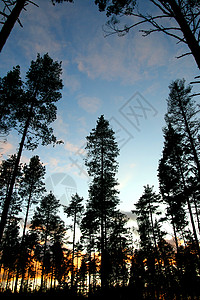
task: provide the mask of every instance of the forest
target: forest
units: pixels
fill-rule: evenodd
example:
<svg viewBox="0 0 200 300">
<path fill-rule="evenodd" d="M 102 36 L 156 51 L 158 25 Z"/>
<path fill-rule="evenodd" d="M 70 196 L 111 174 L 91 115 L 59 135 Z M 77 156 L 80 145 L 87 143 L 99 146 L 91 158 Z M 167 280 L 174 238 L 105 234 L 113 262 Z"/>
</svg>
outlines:
<svg viewBox="0 0 200 300">
<path fill-rule="evenodd" d="M 52 192 L 48 193 L 45 187 L 46 168 L 38 155 L 31 156 L 29 163 L 21 163 L 23 150 L 36 150 L 39 146 L 58 145 L 64 142 L 57 139 L 51 126 L 57 117 L 57 103 L 62 97 L 62 63 L 51 58 L 47 52 L 43 55 L 38 54 L 36 60 L 32 60 L 23 81 L 20 66 L 16 66 L 0 79 L 0 131 L 2 141 L 13 131 L 17 132 L 19 139 L 18 151 L 6 159 L 1 158 L 0 169 L 0 212 L 1 216 L 0 227 L 0 295 L 7 297 L 61 296 L 70 299 L 82 298 L 101 299 L 105 296 L 117 299 L 200 299 L 200 128 L 198 95 L 193 92 L 193 86 L 184 79 L 175 79 L 170 82 L 163 132 L 163 149 L 158 163 L 157 172 L 159 184 L 159 192 L 155 192 L 154 187 L 147 183 L 143 188 L 143 193 L 133 206 L 132 213 L 136 217 L 137 227 L 129 227 L 129 217 L 119 210 L 120 198 L 117 176 L 119 165 L 118 161 L 120 150 L 116 140 L 116 134 L 103 114 L 101 114 L 86 138 L 86 157 L 84 163 L 90 179 L 88 186 L 88 199 L 84 199 L 77 192 L 72 196 L 69 204 L 64 207 Z M 107 15 L 133 14 L 135 1 L 96 1 L 101 12 L 107 10 Z M 199 15 L 199 1 L 165 1 L 151 1 L 161 3 L 163 12 L 167 14 L 167 9 L 175 9 L 172 3 L 187 3 L 189 12 L 193 12 L 193 24 Z M 189 47 L 197 63 L 200 56 L 189 42 Z M 61 217 L 61 210 L 72 224 L 65 224 Z M 195 38 L 199 23 L 198 21 L 192 36 Z M 144 21 L 153 23 L 153 19 Z M 22 223 L 22 213 L 25 217 Z"/>
</svg>

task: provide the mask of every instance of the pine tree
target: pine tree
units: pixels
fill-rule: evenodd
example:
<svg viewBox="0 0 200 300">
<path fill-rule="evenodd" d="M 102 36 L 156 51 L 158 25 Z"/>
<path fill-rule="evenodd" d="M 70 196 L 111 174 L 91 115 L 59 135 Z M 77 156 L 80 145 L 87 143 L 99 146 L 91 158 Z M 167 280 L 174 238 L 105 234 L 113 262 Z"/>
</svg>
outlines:
<svg viewBox="0 0 200 300">
<path fill-rule="evenodd" d="M 188 156 L 188 162 L 192 163 L 196 168 L 196 173 L 200 181 L 200 170 L 199 147 L 199 143 L 198 139 L 199 133 L 199 119 L 197 115 L 199 111 L 198 107 L 192 96 L 191 89 L 193 88 L 190 86 L 185 86 L 185 80 L 181 80 L 177 79 L 171 83 L 169 87 L 170 91 L 169 96 L 167 100 L 168 110 L 166 117 L 176 132 L 184 136 L 184 142 L 187 146 L 187 147 L 190 152 L 190 156 Z"/>
<path fill-rule="evenodd" d="M 7 160 L 3 160 L 0 166 L 0 209 L 2 214 L 2 212 L 5 204 L 5 200 L 8 194 L 12 177 L 15 166 L 16 159 L 16 155 L 11 155 Z M 22 203 L 23 199 L 20 198 L 19 193 L 19 189 L 21 180 L 22 172 L 22 165 L 19 165 L 18 168 L 16 177 L 15 186 L 14 192 L 13 192 L 9 209 L 8 214 L 8 218 L 18 217 L 17 216 L 22 210 Z"/>
<path fill-rule="evenodd" d="M 88 169 L 88 173 L 91 178 L 89 189 L 89 205 L 93 212 L 93 219 L 97 222 L 100 234 L 101 265 L 101 284 L 102 288 L 106 287 L 108 278 L 106 262 L 107 260 L 107 240 L 108 220 L 115 210 L 119 200 L 117 196 L 118 192 L 116 188 L 117 182 L 115 176 L 118 169 L 118 164 L 116 159 L 119 154 L 118 144 L 115 140 L 114 131 L 109 127 L 109 123 L 102 114 L 101 116 L 97 121 L 96 128 L 93 129 L 89 136 L 87 136 L 87 144 L 86 148 L 87 152 L 87 157 L 85 162 Z"/>
<path fill-rule="evenodd" d="M 61 64 L 52 60 L 47 53 L 42 57 L 38 54 L 36 61 L 32 61 L 29 69 L 26 75 L 26 81 L 21 88 L 20 72 L 17 73 L 19 84 L 19 88 L 16 88 L 16 95 L 18 98 L 14 112 L 14 121 L 16 118 L 18 122 L 15 123 L 15 127 L 21 135 L 21 139 L 10 184 L 8 193 L 5 201 L 1 218 L 0 229 L 0 240 L 1 240 L 6 222 L 8 212 L 10 204 L 19 164 L 23 149 L 25 147 L 29 150 L 33 150 L 38 147 L 40 140 L 42 145 L 47 145 L 52 143 L 56 143 L 56 138 L 53 133 L 53 129 L 49 125 L 56 120 L 56 111 L 57 109 L 54 103 L 58 101 L 61 97 L 61 93 L 59 91 L 63 87 L 61 78 Z M 5 92 L 1 100 L 1 104 L 10 94 L 9 85 L 4 88 Z M 15 89 L 11 96 L 15 97 Z M 19 91 L 20 88 L 21 92 L 20 97 L 18 97 Z"/>
<path fill-rule="evenodd" d="M 23 175 L 22 179 L 20 183 L 20 188 L 19 193 L 24 201 L 26 201 L 26 208 L 25 217 L 21 242 L 19 264 L 16 277 L 15 286 L 15 290 L 17 290 L 18 281 L 19 269 L 21 264 L 22 266 L 24 258 L 23 256 L 26 251 L 24 241 L 29 212 L 30 209 L 32 204 L 37 204 L 45 190 L 43 179 L 44 179 L 45 171 L 45 167 L 43 166 L 42 165 L 38 156 L 33 156 L 30 160 L 30 162 L 28 166 L 25 164 L 23 168 Z M 23 285 L 24 273 L 22 269 L 22 273 L 21 288 Z"/>
<path fill-rule="evenodd" d="M 191 92 L 191 86 L 185 86 L 185 80 L 176 80 L 169 85 L 170 91 L 169 96 L 167 101 L 168 109 L 166 116 L 166 120 L 167 122 L 179 136 L 179 141 L 181 139 L 181 147 L 173 146 L 173 151 L 175 159 L 175 163 L 178 169 L 180 175 L 182 188 L 182 192 L 178 196 L 185 200 L 187 204 L 191 222 L 193 233 L 194 238 L 198 255 L 200 255 L 200 251 L 198 239 L 193 215 L 192 206 L 193 199 L 192 195 L 194 194 L 193 191 L 199 190 L 200 171 L 199 148 L 198 142 L 199 130 L 199 120 L 197 116 L 198 111 L 198 107 L 196 103 L 193 99 Z M 191 177 L 194 178 L 193 182 L 196 182 L 196 186 L 192 186 L 193 192 L 188 181 L 192 182 L 191 181 Z"/>
<path fill-rule="evenodd" d="M 71 287 L 73 290 L 74 274 L 74 265 L 75 247 L 76 228 L 76 224 L 79 223 L 80 218 L 83 213 L 84 209 L 84 207 L 82 203 L 84 198 L 80 197 L 77 193 L 73 196 L 72 197 L 69 206 L 64 208 L 64 212 L 66 213 L 68 217 L 72 217 L 73 219 L 73 244 L 72 255 L 71 274 Z"/>
<path fill-rule="evenodd" d="M 92 280 L 91 278 L 93 273 L 93 290 L 94 288 L 94 284 L 96 279 L 96 277 L 94 281 L 94 276 L 96 276 L 97 270 L 95 259 L 92 259 L 93 252 L 95 256 L 95 254 L 98 250 L 98 241 L 99 243 L 98 234 L 98 227 L 97 223 L 94 218 L 94 211 L 88 206 L 87 206 L 83 217 L 82 218 L 80 226 L 81 232 L 81 243 L 86 251 L 86 252 L 88 256 L 88 277 L 89 291 L 89 295 L 92 291 Z"/>
<path fill-rule="evenodd" d="M 137 220 L 139 228 L 139 232 L 141 241 L 141 246 L 145 248 L 147 247 L 147 251 L 153 246 L 155 249 L 157 246 L 157 242 L 155 232 L 155 226 L 154 215 L 159 215 L 158 208 L 159 207 L 160 195 L 153 192 L 153 188 L 148 185 L 144 187 L 144 192 L 143 194 L 135 205 L 136 209 L 136 210 L 132 211 L 135 212 L 137 216 Z"/>
<path fill-rule="evenodd" d="M 163 275 L 160 263 L 160 254 L 158 250 L 158 238 L 156 233 L 157 229 L 157 222 L 155 218 L 156 215 L 161 215 L 158 209 L 160 200 L 160 195 L 155 193 L 153 190 L 153 186 L 151 187 L 148 185 L 144 187 L 144 192 L 143 194 L 135 205 L 136 209 L 132 211 L 137 214 L 138 231 L 140 238 L 140 247 L 143 252 L 144 258 L 146 261 L 147 272 L 146 273 L 146 280 L 150 294 L 155 292 L 156 290 L 159 295 L 160 287 L 158 283 L 158 279 Z"/>
<path fill-rule="evenodd" d="M 38 234 L 40 242 L 42 245 L 41 249 L 42 251 L 42 264 L 41 285 L 41 290 L 43 289 L 45 270 L 45 268 L 48 268 L 46 264 L 48 260 L 49 246 L 48 241 L 52 241 L 53 237 L 54 237 L 55 227 L 58 222 L 61 219 L 58 215 L 58 210 L 60 205 L 59 202 L 52 193 L 49 193 L 49 194 L 43 197 L 40 204 L 36 209 L 34 215 L 32 219 L 30 228 L 36 232 Z"/>
<path fill-rule="evenodd" d="M 32 204 L 36 205 L 39 201 L 40 200 L 42 195 L 45 191 L 44 182 L 45 168 L 40 161 L 39 156 L 35 155 L 37 156 L 33 156 L 30 160 L 29 165 L 24 164 L 23 171 L 23 177 L 20 186 L 20 190 L 19 192 L 21 196 L 26 202 L 27 203 L 25 216 L 24 227 L 23 231 L 22 240 L 25 235 L 25 233 L 28 217 L 29 211 L 31 207 Z"/>
<path fill-rule="evenodd" d="M 109 274 L 109 281 L 110 287 L 119 286 L 123 287 L 127 285 L 128 281 L 128 265 L 127 263 L 131 255 L 132 237 L 130 233 L 129 228 L 127 228 L 128 217 L 124 214 L 119 211 L 115 211 L 111 219 L 109 217 L 109 227 L 107 232 L 108 238 L 107 247 L 107 251 L 109 256 L 107 260 L 109 269 L 108 276 Z"/>
<path fill-rule="evenodd" d="M 185 209 L 186 200 L 183 194 L 184 188 L 182 178 L 186 168 L 184 162 L 185 161 L 183 147 L 183 138 L 180 134 L 176 133 L 171 124 L 169 123 L 167 127 L 164 130 L 164 139 L 165 137 L 163 153 L 161 160 L 159 161 L 158 174 L 162 198 L 166 205 L 166 215 L 167 219 L 169 218 L 171 224 L 173 229 L 176 247 L 177 253 L 179 252 L 178 238 L 177 233 L 182 233 L 184 229 L 188 224 Z"/>
<path fill-rule="evenodd" d="M 1 264 L 3 267 L 5 273 L 6 269 L 8 274 L 7 277 L 7 283 L 14 275 L 16 270 L 18 259 L 19 252 L 20 238 L 19 234 L 20 230 L 18 221 L 15 217 L 9 220 L 10 221 L 6 224 L 5 233 L 2 241 L 1 248 Z"/>
</svg>

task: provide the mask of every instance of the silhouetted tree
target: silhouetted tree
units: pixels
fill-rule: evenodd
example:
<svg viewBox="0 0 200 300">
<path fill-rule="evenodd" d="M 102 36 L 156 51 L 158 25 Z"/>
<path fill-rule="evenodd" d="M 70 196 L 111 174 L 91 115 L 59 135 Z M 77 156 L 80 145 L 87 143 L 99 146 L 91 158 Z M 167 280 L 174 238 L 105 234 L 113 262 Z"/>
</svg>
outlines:
<svg viewBox="0 0 200 300">
<path fill-rule="evenodd" d="M 183 137 L 179 134 L 175 132 L 170 123 L 164 130 L 164 146 L 162 158 L 159 162 L 158 173 L 161 194 L 163 200 L 167 206 L 165 215 L 172 225 L 177 252 L 178 255 L 179 249 L 177 233 L 181 233 L 188 224 L 185 210 L 185 206 L 186 200 L 183 194 L 184 187 L 182 182 L 183 170 L 185 171 L 184 155 L 183 148 Z M 182 174 L 180 170 L 180 165 L 181 165 Z"/>
<path fill-rule="evenodd" d="M 25 235 L 25 233 L 28 217 L 29 211 L 31 207 L 32 204 L 36 205 L 39 201 L 41 198 L 42 194 L 46 191 L 44 182 L 45 168 L 40 161 L 39 156 L 35 155 L 37 156 L 33 156 L 30 160 L 29 165 L 24 164 L 23 171 L 23 177 L 20 186 L 20 190 L 19 192 L 21 196 L 27 203 L 25 217 L 23 232 L 22 237 L 22 242 Z"/>
<path fill-rule="evenodd" d="M 107 245 L 107 249 L 108 255 L 107 264 L 109 283 L 110 287 L 117 286 L 123 287 L 127 285 L 129 277 L 128 272 L 129 274 L 128 262 L 131 255 L 132 237 L 130 233 L 129 228 L 127 228 L 128 217 L 124 214 L 119 211 L 115 211 L 112 217 L 109 218 L 108 223 L 108 227 L 107 234 L 108 238 Z"/>
<path fill-rule="evenodd" d="M 94 218 L 94 213 L 93 209 L 88 206 L 90 205 L 87 205 L 84 215 L 82 218 L 80 226 L 81 232 L 81 242 L 84 248 L 86 249 L 88 257 L 89 263 L 88 269 L 89 285 L 89 293 L 91 293 L 92 289 L 91 277 L 93 273 L 93 280 L 96 273 L 98 271 L 96 270 L 95 259 L 92 259 L 92 253 L 93 253 L 97 252 L 99 239 L 98 238 L 98 226 L 96 221 Z"/>
<path fill-rule="evenodd" d="M 139 232 L 141 241 L 143 247 L 149 247 L 150 245 L 154 245 L 155 249 L 157 247 L 157 243 L 156 238 L 154 227 L 155 226 L 153 217 L 155 214 L 157 215 L 161 214 L 158 211 L 160 196 L 154 192 L 153 193 L 153 188 L 148 185 L 144 187 L 144 192 L 143 194 L 135 205 L 136 209 L 136 210 L 132 211 L 137 214 L 137 220 L 139 228 Z M 143 238 L 143 234 L 144 236 L 144 241 Z"/>
<path fill-rule="evenodd" d="M 136 249 L 133 254 L 131 262 L 130 277 L 129 281 L 129 285 L 132 289 L 132 293 L 134 294 L 135 299 L 143 299 L 145 293 L 144 293 L 146 277 L 146 274 L 144 262 L 146 258 L 143 251 L 140 249 Z"/>
<path fill-rule="evenodd" d="M 49 245 L 48 241 L 52 241 L 53 238 L 55 233 L 55 229 L 59 221 L 60 224 L 60 218 L 58 215 L 59 206 L 60 206 L 59 202 L 52 193 L 50 193 L 42 198 L 40 205 L 36 209 L 34 215 L 32 219 L 30 228 L 36 232 L 38 232 L 37 233 L 39 237 L 40 243 L 42 243 L 42 264 L 41 285 L 41 291 L 43 288 L 45 269 L 45 267 L 47 267 L 48 256 L 49 250 Z"/>
<path fill-rule="evenodd" d="M 26 201 L 26 208 L 25 217 L 22 236 L 19 262 L 19 266 L 18 271 L 16 277 L 15 286 L 15 290 L 17 290 L 18 278 L 20 265 L 23 260 L 24 253 L 25 249 L 24 238 L 25 240 L 25 234 L 28 218 L 29 211 L 31 207 L 32 203 L 36 205 L 41 198 L 43 192 L 44 194 L 45 190 L 44 183 L 43 181 L 45 173 L 45 167 L 43 166 L 42 165 L 38 156 L 33 156 L 30 160 L 30 162 L 28 166 L 25 164 L 23 168 L 23 177 L 21 181 L 19 193 L 24 201 Z M 23 285 L 23 281 L 24 277 L 22 277 L 21 284 L 22 287 Z"/>
<path fill-rule="evenodd" d="M 197 175 L 200 181 L 200 171 L 199 148 L 199 143 L 198 139 L 199 131 L 199 124 L 200 120 L 197 116 L 199 109 L 191 94 L 191 85 L 185 86 L 185 80 L 181 80 L 177 79 L 171 83 L 169 87 L 170 91 L 169 96 L 167 100 L 168 110 L 166 117 L 176 131 L 184 136 L 184 141 L 188 148 L 189 148 L 191 157 L 188 156 L 188 164 L 190 160 L 196 165 Z"/>
<path fill-rule="evenodd" d="M 84 211 L 84 207 L 82 203 L 84 198 L 80 197 L 77 193 L 73 196 L 72 197 L 69 206 L 64 208 L 64 212 L 66 213 L 68 217 L 72 217 L 73 219 L 73 242 L 72 257 L 71 276 L 71 288 L 73 288 L 74 274 L 74 263 L 75 247 L 76 229 L 76 224 L 79 223 L 81 215 L 82 215 Z"/>
<path fill-rule="evenodd" d="M 168 107 L 168 111 L 166 115 L 166 120 L 172 125 L 174 129 L 178 134 L 182 136 L 182 150 L 184 157 L 179 154 L 181 153 L 177 151 L 178 148 L 174 147 L 174 152 L 176 157 L 175 161 L 178 167 L 180 173 L 182 185 L 183 186 L 182 193 L 178 195 L 186 200 L 188 208 L 193 231 L 193 233 L 198 253 L 200 254 L 199 244 L 192 210 L 192 202 L 191 193 L 189 190 L 187 181 L 189 177 L 189 175 L 193 177 L 197 177 L 199 183 L 200 175 L 200 170 L 199 149 L 198 144 L 199 124 L 199 120 L 197 117 L 197 113 L 198 111 L 197 106 L 191 95 L 191 87 L 189 86 L 185 87 L 185 80 L 175 80 L 170 86 L 170 92 L 169 97 L 167 101 Z"/>
<path fill-rule="evenodd" d="M 118 167 L 116 159 L 119 154 L 118 144 L 115 140 L 114 131 L 109 126 L 109 122 L 102 116 L 97 121 L 97 125 L 87 137 L 87 144 L 86 148 L 87 152 L 87 156 L 85 162 L 88 169 L 88 173 L 91 178 L 89 189 L 89 201 L 88 199 L 89 206 L 93 211 L 93 217 L 98 225 L 98 232 L 100 232 L 101 263 L 101 284 L 102 288 L 106 287 L 108 278 L 106 260 L 107 262 L 107 239 L 108 221 L 114 212 L 119 201 L 117 196 L 118 192 L 116 188 L 117 184 L 115 177 Z"/>
<path fill-rule="evenodd" d="M 52 271 L 51 288 L 52 286 L 53 279 L 54 277 L 56 281 L 57 279 L 60 285 L 65 279 L 65 277 L 67 270 L 65 262 L 64 251 L 62 244 L 63 241 L 54 241 L 54 243 L 51 248 L 52 252 L 53 259 L 51 265 Z"/>
<path fill-rule="evenodd" d="M 6 160 L 2 160 L 2 162 L 0 166 L 0 207 L 1 213 L 2 213 L 4 205 L 9 189 L 13 173 L 15 166 L 16 159 L 16 155 L 12 155 Z M 19 196 L 19 188 L 22 174 L 21 165 L 18 166 L 18 167 L 15 184 L 15 188 L 11 199 L 10 208 L 8 212 L 9 219 L 17 216 L 22 210 L 22 200 Z"/>
<path fill-rule="evenodd" d="M 84 255 L 82 255 L 81 264 L 80 268 L 77 275 L 78 275 L 78 278 L 77 283 L 79 286 L 79 288 L 80 294 L 85 295 L 87 291 L 87 276 L 88 270 L 87 261 L 87 257 Z"/>
<path fill-rule="evenodd" d="M 135 204 L 136 210 L 132 211 L 137 214 L 138 231 L 140 238 L 140 246 L 144 254 L 146 261 L 147 272 L 146 273 L 146 281 L 150 294 L 155 293 L 156 288 L 159 295 L 159 288 L 158 279 L 162 276 L 162 272 L 160 264 L 160 256 L 157 245 L 158 241 L 156 233 L 157 228 L 156 227 L 157 221 L 156 223 L 155 216 L 161 214 L 158 210 L 160 198 L 160 195 L 155 193 L 153 190 L 153 188 L 148 185 L 144 187 L 144 191 L 143 195 L 139 198 L 138 202 Z"/>
<path fill-rule="evenodd" d="M 47 145 L 51 143 L 56 143 L 56 138 L 53 134 L 53 129 L 49 126 L 56 118 L 56 111 L 57 109 L 54 103 L 58 101 L 61 97 L 61 93 L 59 91 L 63 87 L 61 78 L 61 64 L 52 60 L 47 53 L 42 57 L 38 54 L 36 61 L 32 61 L 29 70 L 26 75 L 26 81 L 23 85 L 22 93 L 20 101 L 17 105 L 18 109 L 15 115 L 19 121 L 17 129 L 21 135 L 21 139 L 10 184 L 8 193 L 5 201 L 1 218 L 0 229 L 0 240 L 1 240 L 6 221 L 15 182 L 17 172 L 23 148 L 25 147 L 30 150 L 36 149 L 41 139 L 42 145 Z M 7 93 L 10 93 L 8 88 Z"/>
<path fill-rule="evenodd" d="M 19 252 L 20 239 L 19 232 L 19 224 L 17 219 L 12 217 L 6 225 L 5 232 L 0 249 L 1 249 L 1 258 L 0 262 L 3 267 L 5 273 L 6 270 L 7 272 L 7 284 L 12 277 L 14 281 L 14 277 L 17 265 L 18 258 Z M 7 290 L 7 285 L 6 288 Z"/>
</svg>

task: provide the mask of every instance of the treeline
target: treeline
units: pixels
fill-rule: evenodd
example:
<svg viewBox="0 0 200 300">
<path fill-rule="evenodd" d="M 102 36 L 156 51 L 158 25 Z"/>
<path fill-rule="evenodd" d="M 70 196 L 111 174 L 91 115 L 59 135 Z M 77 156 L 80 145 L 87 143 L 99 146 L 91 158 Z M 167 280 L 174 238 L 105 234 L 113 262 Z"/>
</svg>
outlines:
<svg viewBox="0 0 200 300">
<path fill-rule="evenodd" d="M 37 155 L 33 156 L 27 164 L 21 164 L 20 160 L 23 148 L 26 147 L 30 150 L 37 148 L 40 139 L 44 144 L 57 143 L 49 124 L 56 119 L 56 107 L 54 103 L 62 97 L 59 91 L 62 87 L 60 63 L 54 61 L 46 54 L 32 62 L 24 83 L 20 77 L 20 68 L 16 67 L 0 80 L 1 128 L 2 134 L 8 134 L 11 129 L 16 129 L 21 136 L 18 153 L 1 162 L 0 173 L 1 226 L 2 230 L 1 249 L 1 291 L 5 292 L 42 293 L 53 289 L 63 295 L 94 295 L 102 297 L 102 293 L 124 299 L 131 293 L 134 299 L 186 299 L 200 296 L 199 224 L 200 187 L 199 183 L 200 175 L 199 153 L 200 149 L 200 123 L 198 117 L 199 107 L 194 100 L 190 86 L 186 85 L 184 80 L 176 80 L 169 85 L 170 92 L 167 101 L 166 125 L 164 129 L 164 145 L 161 159 L 158 164 L 159 193 L 154 192 L 153 188 L 148 185 L 144 186 L 144 192 L 133 208 L 133 212 L 137 217 L 139 239 L 138 244 L 133 242 L 134 231 L 128 227 L 128 217 L 121 212 L 118 207 L 120 201 L 116 176 L 119 167 L 117 159 L 119 151 L 114 132 L 103 115 L 98 118 L 96 126 L 86 138 L 87 142 L 86 148 L 87 154 L 85 162 L 90 178 L 88 198 L 84 200 L 79 194 L 73 195 L 68 206 L 64 207 L 64 212 L 72 221 L 71 227 L 67 226 L 60 216 L 61 205 L 52 192 L 47 193 L 44 185 L 45 168 Z M 166 241 L 168 227 L 172 235 L 171 241 Z M 77 243 L 77 230 L 79 226 L 81 236 Z M 68 239 L 70 229 L 72 233 L 72 242 Z M 23 222 L 22 231 L 19 227 Z"/>
</svg>

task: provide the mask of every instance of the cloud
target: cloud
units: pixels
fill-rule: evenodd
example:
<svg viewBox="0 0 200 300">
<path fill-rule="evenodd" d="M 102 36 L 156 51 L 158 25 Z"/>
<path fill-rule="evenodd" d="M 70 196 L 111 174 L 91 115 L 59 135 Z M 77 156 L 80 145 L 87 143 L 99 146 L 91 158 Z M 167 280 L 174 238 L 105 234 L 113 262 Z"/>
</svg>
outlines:
<svg viewBox="0 0 200 300">
<path fill-rule="evenodd" d="M 50 162 L 49 163 L 52 168 L 53 166 L 53 168 L 58 166 L 59 162 L 59 160 L 55 158 L 50 158 Z"/>
<path fill-rule="evenodd" d="M 78 100 L 78 105 L 82 108 L 87 112 L 90 113 L 94 113 L 98 111 L 101 106 L 101 100 L 99 98 L 95 97 L 84 96 L 80 96 Z"/>
<path fill-rule="evenodd" d="M 89 78 L 94 79 L 99 78 L 110 81 L 115 80 L 121 80 L 122 83 L 127 84 L 131 84 L 149 77 L 152 76 L 152 71 L 154 71 L 160 67 L 164 66 L 169 57 L 169 47 L 165 38 L 153 34 L 150 38 L 146 37 L 147 38 L 142 37 L 141 34 L 127 35 L 123 37 L 118 37 L 117 35 L 110 37 L 105 38 L 107 39 L 99 38 L 102 34 L 99 32 L 90 42 L 86 50 L 78 54 L 76 59 L 77 67 L 80 72 L 86 73 Z"/>
<path fill-rule="evenodd" d="M 64 148 L 69 151 L 73 153 L 76 153 L 79 149 L 79 147 L 69 142 L 66 142 Z"/>
<path fill-rule="evenodd" d="M 21 17 L 22 24 L 24 25 L 25 30 L 23 31 L 21 30 L 16 32 L 16 42 L 18 43 L 18 47 L 21 47 L 24 52 L 26 59 L 35 59 L 35 53 L 44 53 L 49 52 L 50 56 L 54 56 L 55 58 L 60 57 L 61 52 L 66 48 L 66 41 L 60 39 L 59 32 L 61 28 L 59 20 L 59 16 L 56 12 L 52 7 L 51 2 L 47 3 L 41 3 L 39 8 L 32 5 L 28 6 L 27 12 L 22 14 Z"/>
<path fill-rule="evenodd" d="M 131 170 L 132 169 L 136 167 L 136 164 L 135 163 L 131 163 L 129 166 Z"/>
<path fill-rule="evenodd" d="M 11 154 L 11 149 L 12 151 L 14 147 L 11 143 L 7 142 L 3 143 L 5 142 L 0 142 L 0 150 L 1 154 L 5 154 L 3 155 L 7 154 Z"/>
<path fill-rule="evenodd" d="M 28 165 L 30 161 L 30 158 L 24 155 L 23 154 L 20 160 L 20 163 L 25 164 L 27 164 Z"/>
<path fill-rule="evenodd" d="M 129 184 L 131 180 L 132 182 L 133 174 L 129 172 L 127 173 L 126 173 L 120 181 L 120 183 L 118 187 L 118 188 L 121 192 L 125 187 L 127 187 Z"/>
<path fill-rule="evenodd" d="M 63 72 L 63 83 L 65 87 L 73 93 L 79 90 L 80 90 L 81 86 L 81 84 L 77 77 L 78 76 L 73 75 L 69 75 L 65 73 L 67 72 Z"/>
<path fill-rule="evenodd" d="M 59 114 L 58 113 L 57 118 L 53 125 L 55 133 L 55 135 L 59 138 L 63 136 L 66 137 L 67 133 L 68 135 L 69 128 L 68 130 L 69 126 L 65 121 L 64 123 L 63 117 Z"/>
</svg>

